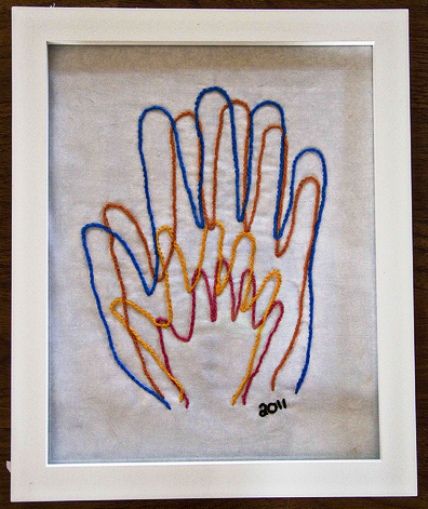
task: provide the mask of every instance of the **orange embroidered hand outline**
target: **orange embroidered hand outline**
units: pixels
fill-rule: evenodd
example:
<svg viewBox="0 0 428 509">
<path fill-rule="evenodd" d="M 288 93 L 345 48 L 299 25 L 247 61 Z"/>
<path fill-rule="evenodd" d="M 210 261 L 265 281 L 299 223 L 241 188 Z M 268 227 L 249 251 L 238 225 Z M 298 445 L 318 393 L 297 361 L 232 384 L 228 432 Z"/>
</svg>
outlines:
<svg viewBox="0 0 428 509">
<path fill-rule="evenodd" d="M 115 319 L 122 325 L 131 338 L 149 387 L 141 383 L 122 363 L 115 350 L 107 322 L 103 320 L 108 335 L 110 347 L 117 363 L 136 383 L 156 397 L 169 408 L 170 406 L 148 368 L 145 355 L 149 355 L 164 374 L 177 389 L 180 400 L 188 406 L 189 399 L 182 383 L 174 376 L 163 341 L 162 329 L 170 329 L 180 341 L 189 341 L 193 333 L 195 314 L 195 290 L 201 282 L 205 283 L 211 308 L 211 320 L 216 320 L 216 298 L 222 295 L 229 285 L 231 304 L 231 319 L 235 320 L 238 313 L 251 311 L 252 323 L 256 335 L 242 380 L 232 396 L 231 405 L 235 404 L 240 396 L 244 405 L 252 383 L 259 371 L 270 344 L 284 313 L 284 305 L 277 299 L 282 281 L 281 270 L 270 269 L 257 290 L 254 267 L 257 241 L 251 230 L 257 212 L 263 175 L 263 161 L 269 132 L 279 131 L 281 135 L 281 158 L 282 178 L 278 178 L 276 220 L 273 228 L 276 233 L 274 253 L 275 258 L 281 258 L 287 253 L 295 230 L 297 213 L 302 194 L 306 186 L 314 189 L 310 237 L 304 259 L 303 274 L 298 297 L 298 316 L 291 339 L 272 373 L 270 389 L 275 390 L 278 377 L 294 348 L 302 325 L 306 289 L 309 289 L 310 312 L 309 336 L 305 366 L 296 388 L 297 393 L 304 379 L 309 363 L 313 308 L 312 265 L 314 257 L 316 241 L 323 211 L 327 181 L 326 167 L 323 155 L 318 149 L 310 148 L 300 151 L 293 162 L 287 209 L 283 218 L 283 205 L 288 182 L 288 142 L 284 123 L 267 125 L 262 132 L 257 161 L 257 169 L 254 195 L 250 200 L 251 174 L 249 160 L 253 144 L 252 113 L 247 103 L 238 99 L 226 103 L 219 113 L 217 134 L 215 143 L 212 185 L 211 214 L 207 212 L 204 186 L 200 187 L 200 202 L 204 226 L 202 230 L 198 263 L 191 278 L 185 256 L 177 240 L 177 180 L 178 166 L 182 166 L 178 144 L 177 124 L 184 118 L 191 117 L 203 137 L 201 121 L 194 112 L 186 110 L 172 120 L 169 142 L 171 162 L 172 210 L 172 226 L 166 225 L 154 229 L 155 245 L 152 251 L 141 227 L 132 212 L 122 204 L 108 202 L 102 210 L 102 224 L 91 223 L 82 229 L 82 240 L 91 276 L 91 284 L 101 317 L 102 306 L 96 290 L 92 264 L 86 238 L 87 230 L 91 228 L 103 229 L 109 236 L 109 249 L 122 295 L 111 302 L 110 311 Z M 242 175 L 244 198 L 242 231 L 235 237 L 228 261 L 224 254 L 225 225 L 217 219 L 217 181 L 220 147 L 223 134 L 225 113 L 229 112 L 232 123 L 231 109 L 241 106 L 245 111 L 247 120 Z M 166 318 L 155 316 L 128 297 L 115 245 L 119 241 L 123 247 L 127 246 L 122 237 L 111 229 L 108 214 L 111 209 L 123 214 L 132 223 L 144 249 L 150 274 L 154 282 L 152 289 L 163 284 L 167 314 Z M 192 296 L 192 310 L 188 336 L 179 336 L 174 327 L 174 315 L 169 278 L 169 266 L 174 255 L 178 258 L 182 272 L 184 290 Z M 160 354 L 145 340 L 130 323 L 130 308 L 142 316 L 158 331 L 160 342 Z M 219 230 L 216 257 L 215 285 L 210 289 L 204 267 L 207 237 L 212 230 Z M 316 176 L 310 175 L 301 179 L 295 191 L 295 178 L 298 162 L 307 153 L 316 155 L 322 164 L 322 185 Z M 241 275 L 241 282 L 237 299 L 232 277 L 238 245 L 245 240 L 250 244 L 250 252 L 246 268 Z M 260 321 L 256 321 L 256 304 L 269 282 L 273 282 L 273 289 Z M 277 320 L 272 328 L 261 353 L 262 335 L 267 319 L 276 308 L 279 312 Z M 162 235 L 168 237 L 169 247 L 164 253 L 160 239 Z M 199 135 L 199 165 L 204 158 Z M 290 217 L 291 221 L 281 246 L 281 240 Z M 124 249 L 135 265 L 129 249 Z"/>
</svg>

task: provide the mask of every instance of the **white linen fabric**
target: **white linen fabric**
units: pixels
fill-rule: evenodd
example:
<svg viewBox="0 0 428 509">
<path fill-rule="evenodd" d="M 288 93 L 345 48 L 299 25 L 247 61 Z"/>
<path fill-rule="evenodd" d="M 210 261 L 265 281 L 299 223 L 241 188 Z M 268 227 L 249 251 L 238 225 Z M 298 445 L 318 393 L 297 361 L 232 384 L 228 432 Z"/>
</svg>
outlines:
<svg viewBox="0 0 428 509">
<path fill-rule="evenodd" d="M 372 86 L 372 55 L 370 47 L 243 47 L 51 46 L 49 50 L 50 102 L 50 216 L 49 399 L 49 461 L 62 462 L 292 458 L 379 458 L 377 399 Z M 247 101 L 250 107 L 269 98 L 285 107 L 290 163 L 300 150 L 313 145 L 324 153 L 328 168 L 327 198 L 314 261 L 314 324 L 311 360 L 306 379 L 298 395 L 293 392 L 304 364 L 308 325 L 308 293 L 306 289 L 302 328 L 295 348 L 279 377 L 275 391 L 270 390 L 270 377 L 291 339 L 298 312 L 298 295 L 309 236 L 314 193 L 309 187 L 303 192 L 296 220 L 296 232 L 286 256 L 277 259 L 273 253 L 272 225 L 278 172 L 279 132 L 268 134 L 260 199 L 252 231 L 257 239 L 256 270 L 258 285 L 272 268 L 280 268 L 283 280 L 279 296 L 284 304 L 284 317 L 249 393 L 247 404 L 229 402 L 245 373 L 255 336 L 248 311 L 231 323 L 229 290 L 218 298 L 218 321 L 210 321 L 208 301 L 202 284 L 198 285 L 195 333 L 189 343 L 178 342 L 168 329 L 163 335 L 174 375 L 183 383 L 191 405 L 179 403 L 177 389 L 146 354 L 148 366 L 173 409 L 169 410 L 131 381 L 114 361 L 92 292 L 80 234 L 83 224 L 101 221 L 102 206 L 109 201 L 124 204 L 134 212 L 152 246 L 137 142 L 137 120 L 145 107 L 163 105 L 174 115 L 193 107 L 200 89 L 216 85 L 225 88 L 231 97 Z M 151 114 L 143 130 L 156 227 L 171 223 L 169 124 L 160 114 Z M 109 239 L 104 232 L 92 231 L 87 236 L 94 264 L 96 282 L 119 354 L 128 367 L 146 384 L 130 337 L 108 311 L 110 302 L 121 294 L 108 249 Z M 232 242 L 242 227 L 235 218 L 235 185 L 231 153 L 229 120 L 226 114 L 219 161 L 217 216 L 226 226 L 225 253 L 230 253 Z M 191 273 L 197 264 L 201 231 L 194 223 L 180 174 L 178 178 L 178 241 L 186 255 Z M 115 243 L 129 297 L 156 315 L 166 316 L 162 285 L 147 298 L 123 249 Z M 206 141 L 206 200 L 210 208 L 214 139 L 223 98 L 215 94 L 204 100 L 200 114 Z M 175 327 L 183 334 L 188 329 L 191 298 L 184 290 L 177 259 L 173 257 L 170 272 Z M 180 134 L 191 187 L 196 197 L 198 147 L 191 121 L 180 122 Z M 127 240 L 147 274 L 147 260 L 130 222 L 117 212 L 110 212 L 111 227 Z M 156 329 L 132 311 L 131 323 L 161 356 Z M 259 151 L 261 128 L 280 119 L 272 108 L 258 114 L 255 132 L 255 155 Z M 206 270 L 212 281 L 218 235 L 215 231 L 208 235 Z M 299 169 L 298 181 L 311 173 L 321 179 L 320 166 L 315 157 L 307 156 Z M 248 243 L 240 246 L 233 276 L 236 286 L 248 260 Z M 287 408 L 260 418 L 259 405 L 286 398 Z M 242 108 L 235 108 L 241 162 L 246 118 Z M 266 324 L 262 344 L 274 322 L 275 312 Z M 260 315 L 266 295 L 258 306 Z"/>
</svg>

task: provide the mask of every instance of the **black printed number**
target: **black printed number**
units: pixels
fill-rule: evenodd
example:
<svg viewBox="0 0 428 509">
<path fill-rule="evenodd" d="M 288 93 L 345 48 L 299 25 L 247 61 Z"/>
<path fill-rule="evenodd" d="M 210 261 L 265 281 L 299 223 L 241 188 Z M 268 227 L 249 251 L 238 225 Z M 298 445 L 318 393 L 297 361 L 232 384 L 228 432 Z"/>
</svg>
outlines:
<svg viewBox="0 0 428 509">
<path fill-rule="evenodd" d="M 260 417 L 264 417 L 268 415 L 269 414 L 274 414 L 279 410 L 286 409 L 287 407 L 285 398 L 284 397 L 281 401 L 277 400 L 276 402 L 272 402 L 267 404 L 262 402 L 259 406 L 259 415 Z"/>
</svg>

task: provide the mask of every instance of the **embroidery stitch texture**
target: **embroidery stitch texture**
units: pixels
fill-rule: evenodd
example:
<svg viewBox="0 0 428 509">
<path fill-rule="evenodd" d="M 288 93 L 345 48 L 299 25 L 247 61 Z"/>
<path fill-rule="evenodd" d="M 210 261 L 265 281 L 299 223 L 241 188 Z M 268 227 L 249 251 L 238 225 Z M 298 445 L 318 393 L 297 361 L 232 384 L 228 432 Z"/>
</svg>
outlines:
<svg viewBox="0 0 428 509">
<path fill-rule="evenodd" d="M 181 381 L 174 375 L 163 336 L 164 329 L 169 329 L 178 341 L 189 342 L 194 334 L 197 300 L 196 289 L 201 284 L 205 286 L 211 323 L 217 321 L 217 300 L 229 286 L 231 321 L 235 321 L 239 313 L 251 312 L 251 327 L 256 333 L 244 374 L 230 401 L 233 406 L 240 399 L 245 406 L 252 383 L 260 370 L 284 314 L 285 305 L 278 297 L 283 277 L 279 269 L 270 270 L 258 286 L 254 268 L 257 246 L 257 239 L 251 232 L 260 196 L 263 162 L 268 134 L 278 130 L 281 138 L 272 232 L 275 243 L 274 255 L 280 259 L 287 251 L 295 230 L 297 212 L 303 191 L 306 187 L 313 188 L 314 196 L 311 223 L 311 233 L 304 260 L 303 275 L 298 294 L 298 316 L 291 339 L 271 376 L 271 389 L 275 390 L 278 378 L 295 346 L 302 326 L 306 291 L 308 289 L 309 318 L 305 360 L 294 390 L 299 392 L 305 380 L 309 367 L 313 335 L 314 305 L 313 263 L 326 198 L 327 182 L 327 165 L 323 154 L 318 148 L 310 147 L 301 150 L 295 157 L 291 166 L 291 177 L 288 186 L 288 205 L 283 216 L 283 204 L 286 194 L 288 174 L 288 143 L 284 109 L 279 103 L 268 100 L 260 102 L 252 109 L 241 99 L 232 99 L 224 89 L 215 86 L 201 90 L 195 102 L 194 111 L 186 110 L 175 117 L 164 107 L 156 105 L 147 108 L 141 113 L 138 123 L 138 146 L 143 176 L 143 184 L 152 240 L 152 249 L 137 219 L 130 209 L 119 203 L 107 202 L 102 209 L 102 223 L 93 222 L 84 225 L 81 231 L 82 244 L 88 268 L 90 284 L 113 358 L 117 364 L 133 382 L 169 409 L 171 405 L 166 399 L 149 369 L 146 356 L 150 357 L 177 390 L 179 401 L 189 407 L 189 398 Z M 151 201 L 150 182 L 151 173 L 146 160 L 144 144 L 144 122 L 150 113 L 157 113 L 166 117 L 170 126 L 169 144 L 171 165 L 172 209 L 172 225 L 157 226 Z M 119 356 L 96 283 L 93 262 L 88 244 L 88 234 L 93 229 L 107 234 L 109 250 L 121 294 L 110 303 L 109 311 L 130 336 L 147 383 L 143 381 L 126 366 Z M 218 163 L 226 111 L 229 117 L 235 188 L 235 220 L 242 225 L 242 231 L 235 236 L 228 259 L 224 252 L 225 225 L 216 219 L 217 197 Z M 177 175 L 180 171 L 195 226 L 202 231 L 197 265 L 191 276 L 185 255 L 177 240 Z M 219 113 L 212 174 L 211 214 L 207 212 L 205 173 L 205 141 L 200 115 L 202 100 L 209 94 L 216 94 L 223 98 L 225 103 Z M 162 285 L 167 316 L 156 316 L 129 298 L 115 245 L 120 245 L 134 268 L 145 294 L 149 297 Z M 178 260 L 182 274 L 184 291 L 192 297 L 188 333 L 179 333 L 174 325 L 174 315 L 168 270 L 174 255 Z M 184 117 L 193 120 L 198 142 L 198 183 L 196 200 L 191 189 L 177 125 Z M 131 222 L 142 245 L 147 260 L 150 279 L 144 273 L 134 253 L 122 236 L 111 228 L 108 215 L 111 210 L 121 213 Z M 281 122 L 269 124 L 262 132 L 258 157 L 254 155 L 255 114 L 265 108 L 269 108 L 278 112 Z M 130 310 L 147 320 L 157 332 L 160 352 L 156 351 L 131 324 Z M 212 285 L 204 267 L 207 239 L 211 231 L 218 232 L 217 250 Z M 248 242 L 250 249 L 247 265 L 241 274 L 237 292 L 232 275 L 239 245 L 243 242 Z M 237 128 L 235 114 L 235 107 L 244 108 L 247 121 L 242 168 L 239 159 Z M 320 162 L 321 180 L 315 175 L 305 176 L 296 184 L 299 165 L 306 155 L 312 155 Z M 266 291 L 269 298 L 261 317 L 257 320 L 256 303 Z M 261 349 L 264 327 L 269 317 L 276 312 L 276 319 Z M 256 166 L 254 199 L 250 200 L 254 159 Z M 165 237 L 169 243 L 169 248 L 165 253 L 161 245 L 160 237 Z M 289 224 L 282 247 L 280 242 L 284 236 Z M 241 183 L 244 196 L 241 202 Z"/>
</svg>

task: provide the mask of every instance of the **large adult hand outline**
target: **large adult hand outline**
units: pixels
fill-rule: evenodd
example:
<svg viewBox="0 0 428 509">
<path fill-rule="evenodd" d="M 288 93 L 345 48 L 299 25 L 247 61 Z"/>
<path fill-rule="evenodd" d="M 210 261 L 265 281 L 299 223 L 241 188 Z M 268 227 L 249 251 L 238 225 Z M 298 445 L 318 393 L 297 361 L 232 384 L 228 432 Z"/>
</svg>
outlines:
<svg viewBox="0 0 428 509">
<path fill-rule="evenodd" d="M 81 228 L 82 242 L 90 275 L 90 282 L 99 314 L 106 332 L 110 349 L 117 364 L 134 382 L 170 409 L 169 404 L 144 366 L 144 357 L 140 355 L 142 366 L 151 386 L 144 384 L 121 360 L 117 352 L 96 285 L 93 264 L 87 240 L 87 233 L 94 228 L 109 234 L 111 250 L 117 272 L 118 262 L 114 250 L 114 242 L 120 243 L 134 266 L 146 295 L 151 296 L 159 283 L 166 280 L 168 265 L 174 253 L 179 251 L 179 246 L 175 243 L 176 227 L 176 209 L 173 213 L 173 227 L 169 229 L 164 227 L 158 228 L 151 201 L 150 188 L 150 171 L 147 164 L 144 146 L 144 121 L 151 112 L 162 113 L 170 123 L 171 133 L 170 138 L 173 178 L 176 179 L 179 168 L 196 227 L 204 232 L 219 227 L 215 214 L 216 195 L 213 187 L 212 211 L 209 217 L 204 200 L 204 184 L 205 142 L 200 116 L 200 106 L 206 95 L 219 94 L 226 103 L 219 116 L 219 134 L 216 148 L 218 152 L 226 111 L 229 117 L 235 181 L 236 221 L 243 224 L 243 231 L 238 243 L 243 238 L 251 239 L 251 226 L 257 211 L 257 195 L 262 177 L 262 165 L 267 133 L 276 129 L 280 132 L 281 139 L 275 207 L 272 224 L 272 235 L 275 240 L 275 256 L 279 258 L 286 253 L 294 232 L 295 219 L 301 194 L 305 186 L 313 186 L 315 190 L 312 232 L 305 259 L 303 280 L 299 295 L 299 314 L 292 338 L 272 375 L 271 388 L 275 388 L 277 378 L 294 347 L 301 326 L 306 286 L 309 291 L 309 320 L 305 362 L 295 388 L 296 394 L 301 388 L 309 368 L 313 330 L 314 310 L 313 265 L 317 240 L 325 203 L 327 184 L 327 169 L 323 154 L 318 148 L 310 147 L 301 150 L 293 160 L 288 188 L 288 206 L 281 220 L 283 203 L 286 195 L 288 146 L 284 111 L 281 105 L 273 101 L 263 101 L 250 110 L 244 101 L 231 99 L 225 90 L 219 87 L 210 87 L 201 91 L 196 100 L 194 111 L 184 112 L 176 118 L 163 106 L 151 106 L 143 111 L 138 120 L 138 147 L 142 166 L 144 190 L 148 216 L 150 220 L 152 243 L 151 251 L 141 228 L 138 232 L 148 257 L 151 276 L 150 284 L 135 256 L 122 236 L 110 228 L 105 207 L 102 223 L 90 223 Z M 191 116 L 194 120 L 195 130 L 199 144 L 199 179 L 196 198 L 189 185 L 186 166 L 183 156 L 177 122 L 186 116 Z M 254 145 L 254 120 L 257 113 L 264 108 L 273 108 L 279 113 L 280 124 L 270 125 L 263 132 L 257 167 L 255 198 L 251 204 L 250 196 L 253 179 Z M 235 115 L 235 106 L 246 107 L 248 121 L 244 160 L 243 196 L 241 199 L 241 166 L 239 160 Z M 235 396 L 241 395 L 244 403 L 253 380 L 259 370 L 273 334 L 270 334 L 256 365 L 255 360 L 260 341 L 254 346 L 244 379 Z M 305 177 L 296 185 L 299 164 L 309 153 L 319 159 L 323 183 L 313 176 Z M 254 274 L 250 272 L 241 279 L 240 293 L 245 292 L 243 310 L 249 310 L 256 291 L 252 279 Z M 126 294 L 121 280 L 123 315 L 124 324 L 138 349 L 138 339 L 129 322 Z M 160 250 L 159 232 L 167 232 L 171 240 L 169 253 L 165 256 Z M 163 367 L 180 392 L 181 399 L 188 399 L 164 357 Z M 204 280 L 201 265 L 195 275 L 189 277 L 187 290 L 191 293 L 198 282 Z M 172 326 L 170 316 L 166 321 L 150 316 L 159 330 Z M 222 285 L 218 279 L 218 295 L 223 292 L 228 282 L 227 275 L 232 270 L 229 265 Z M 219 280 L 224 269 L 222 255 L 218 254 Z M 266 313 L 271 312 L 276 301 L 272 298 Z M 279 245 L 285 234 L 284 244 Z M 154 355 L 145 347 L 149 354 Z"/>
</svg>

